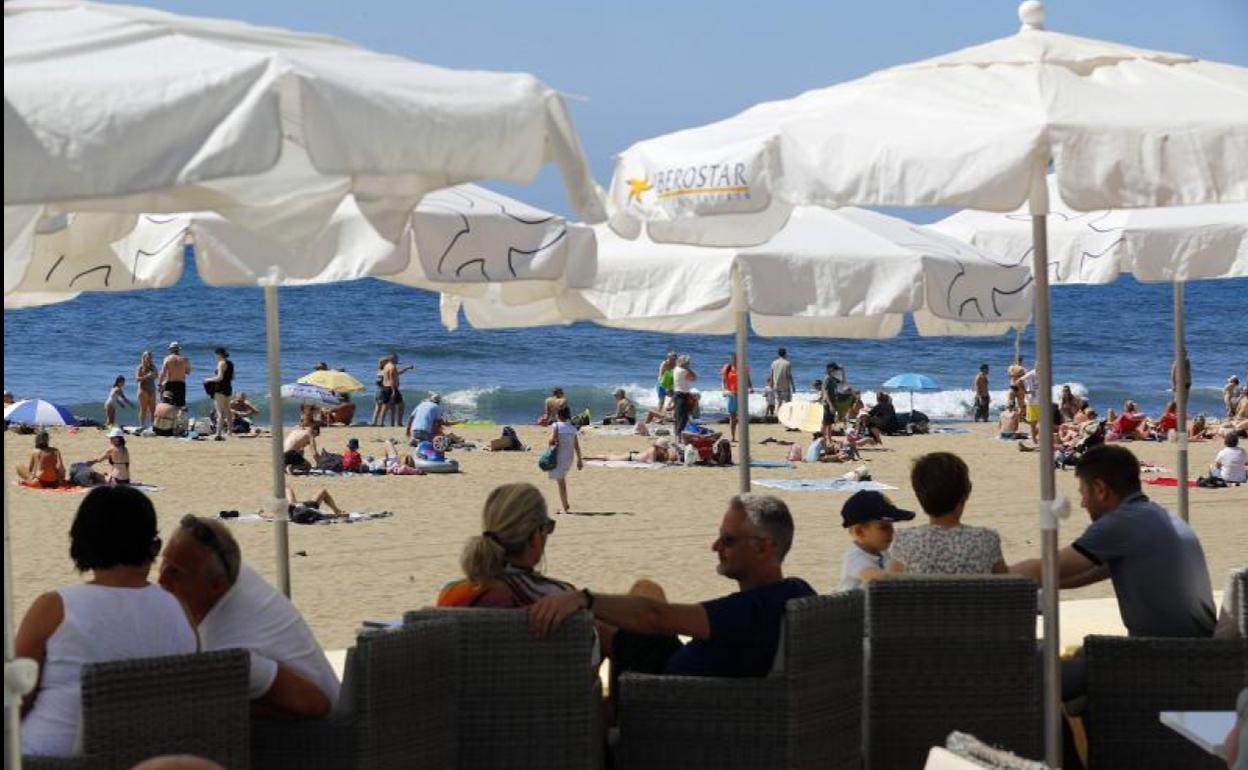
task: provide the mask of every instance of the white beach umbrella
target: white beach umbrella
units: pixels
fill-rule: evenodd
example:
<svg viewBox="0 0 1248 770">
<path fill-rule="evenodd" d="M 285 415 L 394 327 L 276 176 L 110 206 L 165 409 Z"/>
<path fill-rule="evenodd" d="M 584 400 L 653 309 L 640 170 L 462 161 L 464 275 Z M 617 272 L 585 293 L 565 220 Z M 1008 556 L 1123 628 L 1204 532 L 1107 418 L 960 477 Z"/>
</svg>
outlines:
<svg viewBox="0 0 1248 770">
<path fill-rule="evenodd" d="M 198 19 L 121 5 L 31 0 L 5 4 L 5 294 L 25 281 L 36 231 L 45 216 L 71 212 L 216 212 L 260 239 L 300 255 L 324 233 L 349 196 L 379 237 L 397 242 L 411 210 L 423 194 L 447 185 L 483 178 L 530 182 L 546 161 L 558 161 L 574 208 L 587 221 L 601 221 L 601 206 L 581 148 L 559 95 L 530 75 L 454 71 L 368 51 L 335 39 L 219 20 Z M 276 292 L 282 270 L 248 267 L 266 288 L 271 392 L 279 391 Z M 15 766 L 20 761 L 16 709 L 6 702 L 6 749 Z M 280 465 L 280 403 L 275 399 L 274 499 L 283 498 Z M 280 584 L 289 593 L 284 519 L 278 525 Z M 12 658 L 10 597 L 6 593 L 6 680 Z"/>
<path fill-rule="evenodd" d="M 1248 204 L 1219 204 L 1080 212 L 1065 206 L 1052 176 L 1048 181 L 1051 206 L 1048 229 L 1049 282 L 1061 284 L 1109 284 L 1126 272 L 1143 282 L 1172 282 L 1174 290 L 1175 370 L 1188 370 L 1184 333 L 1183 291 L 1186 280 L 1248 277 Z M 1030 215 L 1022 209 L 1005 215 L 966 209 L 928 227 L 970 242 L 1011 262 L 1027 262 L 1032 248 Z M 1188 519 L 1189 497 L 1185 482 L 1188 475 L 1188 440 L 1186 422 L 1187 389 L 1178 387 L 1175 397 L 1178 407 L 1178 504 L 1180 517 Z"/>
<path fill-rule="evenodd" d="M 1063 201 L 1080 210 L 1248 201 L 1248 70 L 1184 55 L 1145 50 L 1045 31 L 1043 4 L 1028 0 L 1019 7 L 1023 28 L 1015 35 L 780 101 L 762 104 L 726 120 L 637 143 L 619 156 L 610 192 L 613 224 L 627 235 L 638 233 L 643 222 L 653 239 L 718 244 L 759 243 L 778 230 L 796 205 L 938 205 L 1010 212 L 1026 202 L 1032 218 L 1036 272 L 1037 365 L 1040 393 L 1052 389 L 1045 224 L 1050 205 L 1044 178 L 1052 163 Z M 1055 504 L 1050 410 L 1041 410 L 1041 517 L 1045 628 L 1045 760 L 1056 767 L 1061 757 L 1056 566 L 1058 517 L 1065 504 Z"/>
<path fill-rule="evenodd" d="M 508 305 L 496 296 L 467 298 L 444 295 L 443 320 L 453 328 L 461 305 L 470 323 L 480 328 L 540 325 L 586 320 L 617 328 L 682 333 L 736 334 L 737 361 L 748 362 L 746 319 L 763 336 L 891 337 L 901 332 L 904 315 L 911 314 L 921 335 L 994 335 L 1027 322 L 1032 302 L 1030 265 L 1004 265 L 969 244 L 876 212 L 850 208 L 800 207 L 792 213 L 783 229 L 764 244 L 741 248 L 659 244 L 645 237 L 625 239 L 604 226 L 597 227 L 598 269 L 591 287 L 567 290 L 525 306 Z M 743 376 L 738 381 L 737 407 L 741 434 L 739 468 L 742 492 L 750 490 L 748 384 Z"/>
</svg>

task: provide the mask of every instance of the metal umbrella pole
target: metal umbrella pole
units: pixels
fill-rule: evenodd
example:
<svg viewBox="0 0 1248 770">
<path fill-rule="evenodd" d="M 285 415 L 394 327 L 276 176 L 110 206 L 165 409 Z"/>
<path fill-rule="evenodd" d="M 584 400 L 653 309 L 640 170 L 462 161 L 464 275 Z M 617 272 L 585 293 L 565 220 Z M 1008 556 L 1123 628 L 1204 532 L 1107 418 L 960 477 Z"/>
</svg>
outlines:
<svg viewBox="0 0 1248 770">
<path fill-rule="evenodd" d="M 1187 409 L 1190 366 L 1185 345 L 1184 282 L 1177 281 L 1173 282 L 1175 373 L 1173 384 L 1177 409 L 1177 445 L 1178 513 L 1184 521 L 1189 521 L 1189 493 L 1187 482 L 1189 473 L 1188 436 L 1186 413 Z"/>
<path fill-rule="evenodd" d="M 733 267 L 735 293 L 737 302 L 736 324 L 737 388 L 736 386 L 739 447 L 738 467 L 739 471 L 739 491 L 744 494 L 751 491 L 751 475 L 749 438 L 750 432 L 748 398 L 749 393 L 748 340 L 748 321 L 741 276 L 739 270 Z"/>
<path fill-rule="evenodd" d="M 288 532 L 288 518 L 286 508 L 283 417 L 281 395 L 280 356 L 280 341 L 277 286 L 264 287 L 266 318 L 266 335 L 271 421 L 271 444 L 273 487 L 272 511 L 275 529 L 277 573 L 279 588 L 286 597 L 291 596 Z"/>
<path fill-rule="evenodd" d="M 1057 572 L 1058 518 L 1055 508 L 1055 474 L 1053 460 L 1052 370 L 1047 241 L 1047 218 L 1049 203 L 1043 164 L 1029 199 L 1032 222 L 1033 248 L 1033 270 L 1035 283 L 1035 353 L 1038 391 L 1042 396 L 1039 421 L 1040 510 L 1042 582 L 1044 707 L 1045 725 L 1044 739 L 1046 763 L 1051 767 L 1060 768 L 1062 759 L 1061 704 L 1061 681 L 1059 651 L 1059 581 Z"/>
<path fill-rule="evenodd" d="M 3 493 L 4 537 L 4 632 L 5 636 L 4 691 L 5 729 L 4 733 L 5 759 L 5 770 L 17 770 L 21 767 L 20 708 L 22 697 L 32 689 L 37 679 L 38 670 L 33 660 L 15 660 L 12 586 L 10 546 L 9 508 L 8 504 L 9 490 L 6 482 Z"/>
</svg>

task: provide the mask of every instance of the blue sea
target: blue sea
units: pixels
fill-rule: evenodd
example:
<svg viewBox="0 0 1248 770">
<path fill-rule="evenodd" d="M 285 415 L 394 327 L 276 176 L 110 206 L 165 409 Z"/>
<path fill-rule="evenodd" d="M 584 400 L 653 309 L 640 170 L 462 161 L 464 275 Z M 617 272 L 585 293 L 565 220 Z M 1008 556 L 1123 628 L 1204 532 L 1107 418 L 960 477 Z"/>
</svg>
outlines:
<svg viewBox="0 0 1248 770">
<path fill-rule="evenodd" d="M 391 350 L 416 369 L 404 375 L 403 388 L 410 408 L 429 390 L 440 391 L 454 417 L 520 423 L 533 421 L 549 388 L 563 385 L 575 407 L 607 412 L 614 389 L 624 387 L 640 404 L 654 406 L 654 374 L 666 349 L 687 352 L 700 375 L 706 411 L 723 411 L 718 371 L 734 348 L 732 337 L 627 332 L 590 325 L 481 332 L 465 326 L 451 333 L 440 325 L 437 296 L 375 280 L 280 290 L 283 382 L 292 382 L 320 361 L 346 369 L 371 388 L 378 358 Z M 236 365 L 236 385 L 267 412 L 263 294 L 259 289 L 218 289 L 201 284 L 189 259 L 184 280 L 174 288 L 157 291 L 84 295 L 68 303 L 4 313 L 4 387 L 20 398 L 39 397 L 71 407 L 78 416 L 102 417 L 102 404 L 116 375 L 127 376 L 127 394 L 134 396 L 132 376 L 142 350 L 151 349 L 158 363 L 169 341 L 178 340 L 194 366 L 190 395 L 203 395 L 195 383 L 212 372 L 214 346 L 227 346 Z M 1172 289 L 1166 284 L 1140 284 L 1127 276 L 1110 286 L 1053 288 L 1055 380 L 1088 395 L 1099 412 L 1134 397 L 1148 413 L 1157 414 L 1167 402 L 1172 345 Z M 758 386 L 779 345 L 788 348 L 799 387 L 808 386 L 832 359 L 846 366 L 851 385 L 869 394 L 890 376 L 911 370 L 934 376 L 943 389 L 914 395 L 915 407 L 936 419 L 968 418 L 972 377 L 981 362 L 990 363 L 994 401 L 1002 403 L 1006 367 L 1014 354 L 1014 334 L 991 338 L 928 338 L 918 336 L 909 322 L 900 337 L 884 340 L 750 337 L 750 360 Z M 1247 358 L 1243 318 L 1248 279 L 1192 283 L 1187 286 L 1187 337 L 1193 368 L 1192 413 L 1221 414 L 1221 387 L 1232 373 L 1244 378 Z M 1022 336 L 1022 351 L 1030 366 L 1034 348 L 1031 328 Z M 372 393 L 363 393 L 357 419 L 369 418 Z M 191 405 L 194 415 L 210 412 L 205 398 Z M 750 408 L 762 410 L 762 394 L 754 395 Z M 134 411 L 123 411 L 123 422 L 135 423 Z"/>
</svg>

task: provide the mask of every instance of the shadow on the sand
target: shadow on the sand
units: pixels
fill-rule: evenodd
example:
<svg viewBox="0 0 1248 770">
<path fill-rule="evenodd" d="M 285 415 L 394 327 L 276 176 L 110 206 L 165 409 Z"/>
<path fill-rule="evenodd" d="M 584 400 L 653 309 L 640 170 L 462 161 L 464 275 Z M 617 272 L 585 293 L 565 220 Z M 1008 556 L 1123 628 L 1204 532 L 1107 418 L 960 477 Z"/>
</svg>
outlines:
<svg viewBox="0 0 1248 770">
<path fill-rule="evenodd" d="M 561 515 L 584 516 L 614 516 L 618 515 L 631 516 L 635 515 L 631 512 L 623 511 L 587 511 L 573 510 Z"/>
</svg>

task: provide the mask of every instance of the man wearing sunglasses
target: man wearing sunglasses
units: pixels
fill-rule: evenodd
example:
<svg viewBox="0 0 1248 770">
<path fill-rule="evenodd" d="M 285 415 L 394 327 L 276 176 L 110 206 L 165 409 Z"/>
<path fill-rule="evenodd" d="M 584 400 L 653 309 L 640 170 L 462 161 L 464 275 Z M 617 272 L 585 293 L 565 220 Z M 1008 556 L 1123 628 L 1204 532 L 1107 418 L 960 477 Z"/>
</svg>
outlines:
<svg viewBox="0 0 1248 770">
<path fill-rule="evenodd" d="M 782 500 L 768 495 L 746 494 L 732 498 L 712 548 L 718 558 L 717 572 L 739 584 L 737 593 L 696 604 L 674 604 L 663 601 L 661 589 L 642 580 L 630 595 L 604 595 L 585 590 L 563 592 L 542 598 L 529 607 L 530 628 L 537 637 L 549 637 L 571 614 L 583 609 L 618 632 L 602 635 L 604 648 L 613 659 L 616 671 L 723 677 L 760 677 L 768 675 L 777 651 L 780 628 L 787 600 L 812 595 L 816 592 L 801 578 L 784 578 L 781 564 L 792 543 L 794 527 L 790 512 Z M 679 645 L 676 636 L 691 636 L 689 644 Z"/>
<path fill-rule="evenodd" d="M 186 515 L 166 546 L 160 566 L 159 583 L 182 602 L 199 637 L 201 651 L 242 648 L 250 651 L 250 694 L 254 716 L 285 719 L 313 719 L 327 716 L 338 697 L 340 685 L 330 663 L 295 606 L 242 561 L 239 545 L 227 528 L 219 520 Z"/>
</svg>

